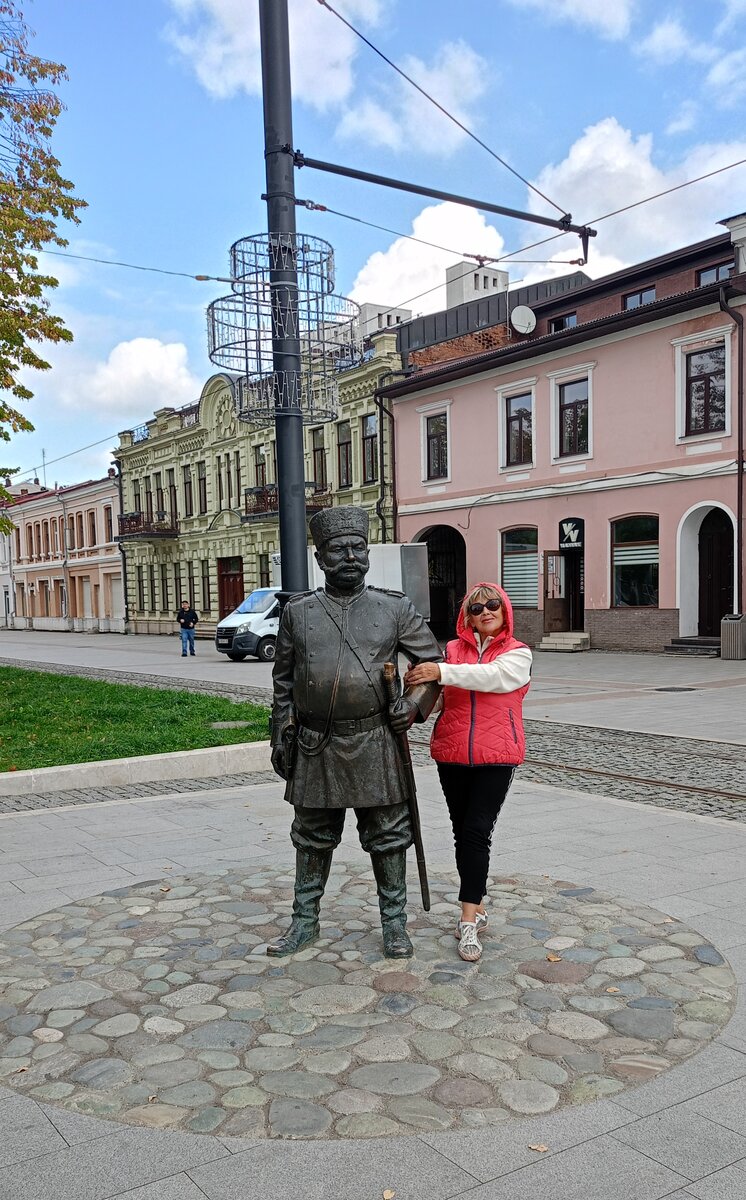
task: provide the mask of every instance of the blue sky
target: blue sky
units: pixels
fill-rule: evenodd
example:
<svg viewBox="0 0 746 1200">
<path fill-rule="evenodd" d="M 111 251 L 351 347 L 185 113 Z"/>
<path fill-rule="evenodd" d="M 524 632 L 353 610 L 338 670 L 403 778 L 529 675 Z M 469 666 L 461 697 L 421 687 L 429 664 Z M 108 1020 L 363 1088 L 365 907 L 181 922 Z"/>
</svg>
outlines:
<svg viewBox="0 0 746 1200">
<path fill-rule="evenodd" d="M 336 6 L 519 171 L 581 222 L 746 156 L 746 0 L 465 0 L 333 0 Z M 196 274 L 227 275 L 230 242 L 265 227 L 257 0 L 26 0 L 37 52 L 66 63 L 70 77 L 54 145 L 63 168 L 89 206 L 70 237 L 73 252 Z M 74 345 L 49 349 L 52 371 L 29 379 L 36 396 L 26 409 L 37 431 L 16 437 L 3 453 L 4 463 L 30 469 L 63 455 L 145 420 L 156 407 L 189 403 L 213 370 L 206 352 L 205 308 L 226 286 L 49 257 L 43 261 L 61 280 L 52 302 L 75 334 Z M 551 215 L 553 211 L 423 101 L 315 0 L 290 0 L 295 100 L 295 144 L 308 154 Z M 536 228 L 319 174 L 303 170 L 297 177 L 297 195 L 455 249 L 451 256 L 333 216 L 299 211 L 298 228 L 331 240 L 337 252 L 338 292 L 393 306 L 441 282 L 447 265 L 465 253 L 501 254 L 541 235 Z M 600 225 L 588 270 L 594 276 L 718 232 L 717 220 L 746 209 L 746 167 L 741 167 Z M 109 444 L 49 464 L 46 481 L 68 483 L 104 473 Z M 569 271 L 579 247 L 572 237 L 543 250 L 555 263 L 510 265 L 511 282 Z M 438 290 L 411 303 L 418 313 L 442 305 Z"/>
</svg>

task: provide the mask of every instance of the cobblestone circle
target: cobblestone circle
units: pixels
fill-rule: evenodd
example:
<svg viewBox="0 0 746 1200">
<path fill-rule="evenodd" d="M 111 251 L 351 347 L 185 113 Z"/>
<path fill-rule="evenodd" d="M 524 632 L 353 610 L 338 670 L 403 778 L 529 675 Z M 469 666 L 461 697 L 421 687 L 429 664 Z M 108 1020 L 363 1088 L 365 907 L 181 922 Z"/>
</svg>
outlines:
<svg viewBox="0 0 746 1200">
<path fill-rule="evenodd" d="M 274 869 L 230 870 L 134 885 L 61 907 L 0 934 L 0 1079 L 20 1092 L 69 1110 L 135 1125 L 260 1138 L 366 1138 L 481 1126 L 616 1094 L 697 1053 L 720 1032 L 732 1013 L 736 981 L 722 955 L 700 935 L 663 913 L 565 881 L 527 876 L 492 879 L 484 956 L 479 964 L 464 964 L 455 953 L 456 877 L 448 872 L 432 876 L 432 910 L 410 920 L 416 958 L 392 962 L 382 958 L 375 888 L 366 865 L 334 865 L 322 915 L 322 939 L 288 960 L 267 959 L 265 943 L 287 925 L 293 878 Z"/>
</svg>

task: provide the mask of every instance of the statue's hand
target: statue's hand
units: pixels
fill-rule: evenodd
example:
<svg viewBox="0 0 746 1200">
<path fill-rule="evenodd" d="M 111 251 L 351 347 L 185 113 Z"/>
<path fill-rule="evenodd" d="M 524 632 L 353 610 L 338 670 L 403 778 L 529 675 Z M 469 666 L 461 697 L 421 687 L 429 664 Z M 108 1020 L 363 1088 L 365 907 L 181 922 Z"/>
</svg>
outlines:
<svg viewBox="0 0 746 1200">
<path fill-rule="evenodd" d="M 416 703 L 405 696 L 399 698 L 389 706 L 389 723 L 394 733 L 398 735 L 407 732 L 416 719 L 418 711 Z"/>
<path fill-rule="evenodd" d="M 287 780 L 286 761 L 285 749 L 283 745 L 277 745 L 272 748 L 271 755 L 271 762 L 273 769 L 282 779 Z"/>
</svg>

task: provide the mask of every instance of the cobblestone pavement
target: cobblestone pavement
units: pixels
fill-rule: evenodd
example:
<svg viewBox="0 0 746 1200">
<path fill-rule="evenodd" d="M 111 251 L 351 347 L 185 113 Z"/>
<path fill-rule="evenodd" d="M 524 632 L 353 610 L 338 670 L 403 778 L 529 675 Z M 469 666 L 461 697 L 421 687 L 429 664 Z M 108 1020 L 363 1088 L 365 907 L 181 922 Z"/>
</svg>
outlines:
<svg viewBox="0 0 746 1200">
<path fill-rule="evenodd" d="M 456 880 L 455 873 L 432 878 L 433 908 L 410 922 L 417 957 L 395 962 L 382 958 L 376 892 L 366 865 L 335 864 L 325 904 L 322 940 L 282 963 L 266 958 L 266 942 L 285 928 L 292 904 L 292 876 L 257 866 L 124 887 L 35 917 L 0 935 L 0 971 L 5 985 L 0 1013 L 0 1078 L 23 1094 L 80 1113 L 156 1128 L 263 1138 L 369 1138 L 490 1125 L 616 1094 L 698 1053 L 726 1025 L 735 1003 L 735 978 L 724 958 L 702 935 L 656 910 L 581 886 L 524 875 L 490 881 L 490 923 L 481 964 L 465 964 L 455 955 Z"/>
<path fill-rule="evenodd" d="M 521 779 L 683 811 L 746 822 L 746 753 L 742 745 L 537 720 L 526 720 L 528 761 L 521 767 Z M 173 783 L 31 794 L 21 797 L 0 797 L 0 813 L 192 790 L 205 786 L 207 781 L 177 781 Z M 184 679 L 18 660 L 2 660 L 4 665 L 151 687 L 183 690 Z M 210 694 L 268 705 L 272 697 L 269 689 L 192 680 L 188 687 Z M 410 736 L 413 761 L 420 766 L 430 761 L 427 747 L 428 725 L 414 729 Z M 209 782 L 209 787 L 229 787 L 266 781 L 274 775 L 234 775 Z"/>
</svg>

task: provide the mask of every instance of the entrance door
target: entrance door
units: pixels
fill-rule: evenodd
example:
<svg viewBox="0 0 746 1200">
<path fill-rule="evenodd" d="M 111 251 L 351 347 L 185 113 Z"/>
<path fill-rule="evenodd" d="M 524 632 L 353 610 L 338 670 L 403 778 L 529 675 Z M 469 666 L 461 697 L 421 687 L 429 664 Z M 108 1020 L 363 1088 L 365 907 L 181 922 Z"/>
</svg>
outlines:
<svg viewBox="0 0 746 1200">
<path fill-rule="evenodd" d="M 419 539 L 428 545 L 429 592 L 430 596 L 430 626 L 436 638 L 445 640 L 454 636 L 459 608 L 466 591 L 466 545 L 461 534 L 450 526 L 435 526 Z"/>
<path fill-rule="evenodd" d="M 720 620 L 725 614 L 733 611 L 733 589 L 734 533 L 732 524 L 726 513 L 720 509 L 713 509 L 702 522 L 699 533 L 699 613 L 698 634 L 703 637 L 720 637 Z"/>
<path fill-rule="evenodd" d="M 544 551 L 544 633 L 564 632 L 570 630 L 570 617 L 565 556 L 559 551 Z"/>
<path fill-rule="evenodd" d="M 219 620 L 233 612 L 242 602 L 245 597 L 243 574 L 243 563 L 241 557 L 217 559 L 218 586 Z"/>
<path fill-rule="evenodd" d="M 574 551 L 564 554 L 567 585 L 568 601 L 569 629 L 574 632 L 584 630 L 584 556 L 582 551 Z"/>
</svg>

